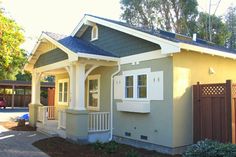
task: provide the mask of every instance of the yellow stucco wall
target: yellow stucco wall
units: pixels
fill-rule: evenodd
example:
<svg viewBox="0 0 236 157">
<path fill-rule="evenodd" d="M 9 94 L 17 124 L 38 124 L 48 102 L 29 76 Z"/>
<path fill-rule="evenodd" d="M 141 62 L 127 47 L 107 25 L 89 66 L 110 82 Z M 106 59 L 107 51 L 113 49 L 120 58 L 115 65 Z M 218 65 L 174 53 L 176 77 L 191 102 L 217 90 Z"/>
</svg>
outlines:
<svg viewBox="0 0 236 157">
<path fill-rule="evenodd" d="M 192 85 L 196 84 L 199 80 L 200 83 L 217 83 L 224 82 L 228 79 L 230 79 L 234 82 L 236 82 L 236 60 L 211 55 L 203 54 L 197 52 L 185 51 L 184 50 L 180 53 L 173 55 L 173 87 L 174 85 L 173 94 L 173 146 L 176 147 L 191 144 L 193 136 L 192 133 L 193 132 L 192 127 L 192 114 L 193 116 L 192 107 Z M 209 74 L 210 68 L 216 73 L 213 74 Z"/>
<path fill-rule="evenodd" d="M 59 104 L 58 101 L 58 88 L 59 90 L 58 85 L 59 87 L 58 82 L 58 81 L 62 79 L 68 79 L 69 81 L 69 77 L 67 73 L 63 74 L 61 74 L 55 75 L 55 109 L 56 107 L 55 114 L 57 120 L 58 116 L 58 110 L 60 110 L 67 109 L 68 107 L 68 103 L 63 104 Z M 68 85 L 68 102 L 70 97 L 69 93 L 70 95 L 69 90 L 69 83 Z"/>
</svg>

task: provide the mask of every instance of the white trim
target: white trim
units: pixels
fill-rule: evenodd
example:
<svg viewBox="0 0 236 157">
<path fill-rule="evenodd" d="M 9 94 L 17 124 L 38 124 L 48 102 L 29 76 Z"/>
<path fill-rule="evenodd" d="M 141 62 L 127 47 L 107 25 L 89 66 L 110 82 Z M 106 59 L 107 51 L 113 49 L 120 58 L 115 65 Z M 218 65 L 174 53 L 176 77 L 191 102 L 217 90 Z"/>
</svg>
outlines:
<svg viewBox="0 0 236 157">
<path fill-rule="evenodd" d="M 209 49 L 211 48 L 206 48 L 202 47 L 189 44 L 181 43 L 180 46 L 183 49 L 189 50 L 197 52 L 202 53 L 213 55 L 219 56 L 227 58 L 236 59 L 236 54 L 231 53 L 217 50 Z"/>
<path fill-rule="evenodd" d="M 121 57 L 120 59 L 120 63 L 123 64 L 127 64 L 132 63 L 134 66 L 134 64 L 138 64 L 141 61 L 145 61 L 155 59 L 164 58 L 170 56 L 166 54 L 161 54 L 161 50 L 153 50 L 155 51 L 151 51 L 138 54 L 127 56 L 125 57 Z"/>
<path fill-rule="evenodd" d="M 155 43 L 160 45 L 161 47 L 162 54 L 175 53 L 180 52 L 179 43 L 173 42 L 165 39 L 159 38 L 161 37 L 154 36 L 150 34 L 143 32 L 130 28 L 113 23 L 108 21 L 97 18 L 87 15 L 85 15 L 78 25 L 74 30 L 71 35 L 74 36 L 77 32 L 83 25 L 86 22 L 84 21 L 89 21 L 100 24 L 113 29 L 123 32 L 130 35 L 135 36 L 142 39 Z"/>
<path fill-rule="evenodd" d="M 120 59 L 121 58 L 113 57 L 105 56 L 101 55 L 89 54 L 77 52 L 76 55 L 77 53 L 78 57 L 85 58 L 89 58 L 99 60 L 115 61 L 117 61 L 117 63 Z"/>
<path fill-rule="evenodd" d="M 87 105 L 88 103 L 87 107 L 89 111 L 90 110 L 99 111 L 100 109 L 100 79 L 101 75 L 90 75 L 88 76 L 87 89 Z M 89 106 L 89 80 L 98 80 L 98 102 L 97 107 L 95 107 Z"/>
<path fill-rule="evenodd" d="M 69 101 L 69 91 L 70 93 L 69 88 L 69 79 L 59 79 L 57 83 L 58 85 L 58 104 L 61 105 L 68 105 Z M 67 100 L 65 103 L 64 98 L 65 94 L 64 91 L 64 83 L 67 83 Z M 59 95 L 60 93 L 59 89 L 60 91 L 59 87 L 59 84 L 62 83 L 62 101 L 59 100 Z"/>
<path fill-rule="evenodd" d="M 60 68 L 64 68 L 68 66 L 70 66 L 71 62 L 70 64 L 69 60 L 63 60 L 65 61 L 61 61 L 54 63 L 50 64 L 36 68 L 35 67 L 35 71 L 39 72 L 43 72 L 51 70 L 59 69 Z"/>
<path fill-rule="evenodd" d="M 98 39 L 98 29 L 97 25 L 95 25 L 92 27 L 91 34 L 91 41 L 94 41 Z M 96 31 L 95 34 L 95 38 L 94 35 L 94 31 Z"/>
<path fill-rule="evenodd" d="M 85 82 L 86 80 L 86 79 L 91 72 L 98 67 L 100 66 L 97 65 L 93 65 L 91 68 L 86 71 L 85 76 Z"/>
</svg>

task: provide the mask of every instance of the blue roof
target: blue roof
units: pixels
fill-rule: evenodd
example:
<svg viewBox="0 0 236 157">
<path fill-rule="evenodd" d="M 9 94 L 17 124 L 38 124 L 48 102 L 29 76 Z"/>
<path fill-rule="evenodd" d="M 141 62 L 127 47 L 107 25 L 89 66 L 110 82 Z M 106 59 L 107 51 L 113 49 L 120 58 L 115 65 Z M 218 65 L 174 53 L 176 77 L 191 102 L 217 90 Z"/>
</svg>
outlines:
<svg viewBox="0 0 236 157">
<path fill-rule="evenodd" d="M 44 33 L 58 42 L 70 50 L 76 53 L 84 53 L 88 54 L 99 55 L 111 57 L 119 57 L 114 54 L 110 52 L 108 52 L 86 41 L 76 38 L 77 37 L 67 36 L 50 32 L 42 32 Z"/>
<path fill-rule="evenodd" d="M 219 46 L 211 42 L 199 38 L 198 37 L 196 41 L 193 41 L 191 37 L 183 35 L 157 29 L 150 29 L 143 27 L 139 27 L 131 25 L 127 23 L 121 21 L 117 21 L 109 19 L 96 16 L 87 14 L 85 15 L 93 17 L 100 19 L 113 23 L 130 28 L 147 33 L 151 35 L 155 36 L 171 41 L 179 43 L 185 43 L 202 47 L 227 52 L 236 54 L 236 50 L 227 48 L 222 46 Z"/>
</svg>

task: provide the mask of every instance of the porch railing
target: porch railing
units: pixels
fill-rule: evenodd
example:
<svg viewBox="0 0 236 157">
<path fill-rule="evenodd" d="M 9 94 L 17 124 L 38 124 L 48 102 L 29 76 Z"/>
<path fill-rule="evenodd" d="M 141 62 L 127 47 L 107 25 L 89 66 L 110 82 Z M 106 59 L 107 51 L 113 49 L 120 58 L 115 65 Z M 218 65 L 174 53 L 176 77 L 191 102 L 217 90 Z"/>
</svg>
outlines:
<svg viewBox="0 0 236 157">
<path fill-rule="evenodd" d="M 89 112 L 89 117 L 88 122 L 89 120 L 88 128 L 88 132 L 99 132 L 106 131 L 110 130 L 110 113 L 108 112 L 91 112 L 90 114 Z"/>
<path fill-rule="evenodd" d="M 38 107 L 37 116 L 37 121 L 42 122 L 44 124 L 45 124 L 47 120 L 54 120 L 55 118 L 55 107 L 53 106 L 45 106 L 41 107 Z"/>
<path fill-rule="evenodd" d="M 59 110 L 58 113 L 58 129 L 62 129 L 60 128 L 65 129 L 66 129 L 66 114 L 65 110 Z"/>
</svg>

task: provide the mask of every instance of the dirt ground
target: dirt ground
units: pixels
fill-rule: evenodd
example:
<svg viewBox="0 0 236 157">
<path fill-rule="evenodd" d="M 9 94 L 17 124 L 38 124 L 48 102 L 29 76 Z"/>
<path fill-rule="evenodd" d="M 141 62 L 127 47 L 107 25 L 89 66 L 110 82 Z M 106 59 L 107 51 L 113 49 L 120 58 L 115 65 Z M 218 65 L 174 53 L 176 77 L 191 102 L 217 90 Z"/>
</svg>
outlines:
<svg viewBox="0 0 236 157">
<path fill-rule="evenodd" d="M 18 123 L 17 122 L 13 122 L 9 121 L 10 122 L 0 122 L 0 126 L 1 125 L 7 129 L 15 131 L 36 131 L 36 128 L 34 128 L 30 126 L 29 127 L 29 123 L 28 125 L 27 122 L 25 126 L 18 126 Z"/>
<path fill-rule="evenodd" d="M 44 139 L 33 143 L 34 146 L 38 148 L 42 151 L 46 153 L 51 157 L 104 157 L 181 157 L 180 155 L 172 156 L 158 153 L 154 151 L 150 151 L 129 146 L 128 145 L 118 144 L 114 142 L 111 142 L 107 144 L 95 143 L 97 144 L 77 144 L 69 142 L 64 139 L 57 137 L 51 137 L 53 138 Z"/>
</svg>

